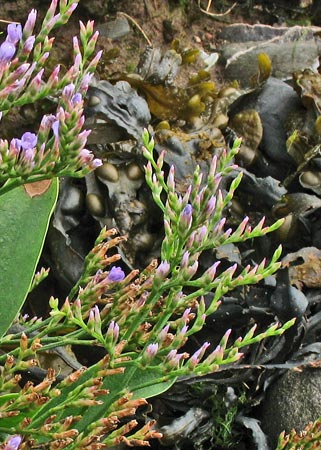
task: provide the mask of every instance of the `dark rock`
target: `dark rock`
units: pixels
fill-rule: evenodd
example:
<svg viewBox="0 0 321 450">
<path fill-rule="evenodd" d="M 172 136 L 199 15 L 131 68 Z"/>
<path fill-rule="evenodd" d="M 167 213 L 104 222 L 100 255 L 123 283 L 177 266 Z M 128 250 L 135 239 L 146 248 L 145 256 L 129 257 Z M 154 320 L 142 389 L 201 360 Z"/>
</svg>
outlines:
<svg viewBox="0 0 321 450">
<path fill-rule="evenodd" d="M 263 404 L 261 420 L 263 430 L 269 436 L 271 448 L 275 448 L 279 434 L 284 430 L 288 433 L 294 428 L 298 431 L 302 431 L 310 421 L 314 421 L 321 416 L 321 370 L 308 368 L 301 372 L 295 371 L 288 371 L 273 384 L 266 392 L 266 398 Z"/>
<path fill-rule="evenodd" d="M 276 162 L 285 164 L 287 166 L 294 165 L 294 160 L 287 152 L 286 145 L 286 141 L 288 137 L 288 129 L 290 126 L 290 119 L 294 113 L 300 114 L 301 117 L 305 117 L 305 109 L 302 105 L 300 99 L 293 89 L 283 81 L 271 76 L 263 86 L 239 97 L 231 106 L 229 113 L 230 118 L 242 110 L 252 108 L 259 114 L 263 129 L 263 136 L 259 147 L 267 157 Z"/>
</svg>

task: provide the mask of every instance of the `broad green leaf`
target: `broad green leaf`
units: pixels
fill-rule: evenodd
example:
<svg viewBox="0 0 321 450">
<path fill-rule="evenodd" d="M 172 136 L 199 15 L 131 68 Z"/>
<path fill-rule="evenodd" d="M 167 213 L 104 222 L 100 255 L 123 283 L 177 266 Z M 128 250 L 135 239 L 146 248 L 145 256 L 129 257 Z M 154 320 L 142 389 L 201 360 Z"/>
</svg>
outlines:
<svg viewBox="0 0 321 450">
<path fill-rule="evenodd" d="M 133 398 L 149 398 L 158 395 L 167 390 L 173 385 L 176 380 L 173 376 L 170 380 L 168 374 L 163 377 L 161 369 L 156 369 L 131 367 L 127 367 L 124 373 L 113 375 L 106 377 L 103 383 L 103 388 L 108 390 L 109 394 L 98 399 L 103 401 L 104 404 L 87 408 L 81 407 L 77 408 L 73 407 L 68 407 L 68 403 L 74 400 L 72 395 L 77 392 L 77 388 L 94 376 L 97 376 L 97 368 L 93 366 L 84 372 L 78 380 L 70 385 L 61 389 L 61 395 L 49 401 L 41 408 L 36 411 L 32 418 L 31 428 L 36 426 L 40 426 L 44 421 L 54 411 L 57 416 L 57 420 L 72 415 L 81 415 L 82 419 L 74 425 L 81 432 L 86 432 L 91 424 L 100 418 L 105 417 L 110 414 L 110 406 L 124 395 L 129 392 L 133 393 Z M 58 390 L 60 385 L 57 385 Z"/>
<path fill-rule="evenodd" d="M 119 374 L 104 378 L 103 389 L 108 389 L 109 393 L 105 398 L 102 398 L 105 404 L 88 408 L 82 412 L 82 419 L 76 424 L 76 428 L 81 432 L 86 430 L 90 424 L 105 416 L 110 405 L 119 399 L 124 393 L 129 392 L 133 393 L 133 398 L 143 398 L 147 399 L 153 397 L 162 393 L 169 389 L 175 382 L 176 378 L 167 379 L 162 374 L 161 369 L 156 371 L 147 367 L 143 369 L 134 367 L 127 367 L 124 374 Z"/>
<path fill-rule="evenodd" d="M 51 184 L 47 190 L 39 195 L 31 197 L 22 185 L 0 196 L 0 337 L 3 336 L 20 310 L 27 296 L 43 246 L 49 223 L 50 218 L 57 200 L 58 190 L 58 179 L 53 179 Z"/>
</svg>

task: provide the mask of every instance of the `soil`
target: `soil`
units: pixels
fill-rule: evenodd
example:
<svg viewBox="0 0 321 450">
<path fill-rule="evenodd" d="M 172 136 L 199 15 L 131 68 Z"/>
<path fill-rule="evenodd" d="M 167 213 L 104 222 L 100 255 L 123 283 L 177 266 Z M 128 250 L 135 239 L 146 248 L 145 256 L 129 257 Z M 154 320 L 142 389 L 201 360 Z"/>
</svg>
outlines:
<svg viewBox="0 0 321 450">
<path fill-rule="evenodd" d="M 209 1 L 199 0 L 136 0 L 129 2 L 125 0 L 120 1 L 108 0 L 80 0 L 78 7 L 69 20 L 68 26 L 59 28 L 55 36 L 56 41 L 46 68 L 51 70 L 58 62 L 68 67 L 70 62 L 72 47 L 72 37 L 79 34 L 79 21 L 94 20 L 96 28 L 101 31 L 96 50 L 104 50 L 97 73 L 101 79 L 108 79 L 119 74 L 134 72 L 142 54 L 148 46 L 165 50 L 175 43 L 182 49 L 198 49 L 209 54 L 216 51 L 220 43 L 219 34 L 223 27 L 229 24 L 241 22 L 250 24 L 261 23 L 272 25 L 301 24 L 318 24 L 321 20 L 321 7 L 311 0 L 290 1 L 284 0 L 267 1 L 253 0 L 243 0 L 235 2 L 228 0 Z M 14 2 L 10 0 L 3 0 L 1 4 L 0 32 L 6 33 L 7 20 L 24 23 L 29 11 L 34 7 L 38 12 L 38 24 L 44 16 L 50 1 L 34 0 L 18 0 Z M 127 19 L 130 29 L 127 34 L 119 38 L 108 38 L 105 26 L 122 17 Z M 219 88 L 224 84 L 224 72 L 219 63 L 211 69 L 211 77 Z M 184 87 L 194 68 L 190 66 L 187 72 L 181 71 L 178 83 Z M 16 129 L 18 118 L 14 117 L 11 124 L 6 124 L 5 130 Z M 30 123 L 20 118 L 22 129 L 30 127 Z"/>
</svg>

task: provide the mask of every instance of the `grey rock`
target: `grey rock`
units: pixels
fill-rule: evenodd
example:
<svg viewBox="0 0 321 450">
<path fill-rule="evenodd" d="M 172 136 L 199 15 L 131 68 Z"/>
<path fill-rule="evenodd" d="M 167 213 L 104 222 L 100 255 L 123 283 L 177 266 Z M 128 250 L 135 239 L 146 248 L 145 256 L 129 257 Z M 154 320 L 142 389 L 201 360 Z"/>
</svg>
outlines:
<svg viewBox="0 0 321 450">
<path fill-rule="evenodd" d="M 220 38 L 228 41 L 231 43 L 233 42 L 237 43 L 242 42 L 242 43 L 254 41 L 264 41 L 272 39 L 278 36 L 282 36 L 290 28 L 286 27 L 275 27 L 268 25 L 256 24 L 254 25 L 238 23 L 230 26 L 225 27 L 220 34 Z"/>
<path fill-rule="evenodd" d="M 310 67 L 314 67 L 317 62 L 321 47 L 321 39 L 314 34 L 321 29 L 318 27 L 306 27 L 296 26 L 288 28 L 286 27 L 273 27 L 266 25 L 255 25 L 235 24 L 225 28 L 220 36 L 226 41 L 220 49 L 225 66 L 226 78 L 239 80 L 243 87 L 250 85 L 251 78 L 257 73 L 258 69 L 257 57 L 259 53 L 265 53 L 271 58 L 273 69 L 272 73 L 276 78 L 285 79 L 291 79 L 293 71 L 298 71 Z"/>
<path fill-rule="evenodd" d="M 127 35 L 130 31 L 130 27 L 128 22 L 126 18 L 124 17 L 119 17 L 121 18 L 116 18 L 115 20 L 104 23 L 97 26 L 97 30 L 99 31 L 100 35 L 108 38 L 112 40 L 114 40 L 119 39 Z"/>
<path fill-rule="evenodd" d="M 309 422 L 314 421 L 321 416 L 321 370 L 306 368 L 302 372 L 294 371 L 288 371 L 273 383 L 268 389 L 266 393 L 266 398 L 263 404 L 262 410 L 261 421 L 262 428 L 269 437 L 271 448 L 275 448 L 279 434 L 284 430 L 288 433 L 293 429 L 301 432 Z"/>
<path fill-rule="evenodd" d="M 111 121 L 123 130 L 130 136 L 136 139 L 140 143 L 143 129 L 147 127 L 151 119 L 149 108 L 147 103 L 144 98 L 138 95 L 136 90 L 132 88 L 128 82 L 124 81 L 119 81 L 114 85 L 107 81 L 103 80 L 98 83 L 96 87 L 90 87 L 89 92 L 89 105 L 87 108 L 87 113 L 88 117 L 98 114 L 106 120 Z"/>
<path fill-rule="evenodd" d="M 259 114 L 263 127 L 263 136 L 260 148 L 268 157 L 275 161 L 284 162 L 290 164 L 294 162 L 288 154 L 286 150 L 286 140 L 288 136 L 287 131 L 289 118 L 295 113 L 300 114 L 301 117 L 305 117 L 305 111 L 297 94 L 290 86 L 283 81 L 271 76 L 262 87 L 248 93 L 239 97 L 232 105 L 229 112 L 230 117 L 243 110 L 251 108 L 256 110 Z"/>
</svg>

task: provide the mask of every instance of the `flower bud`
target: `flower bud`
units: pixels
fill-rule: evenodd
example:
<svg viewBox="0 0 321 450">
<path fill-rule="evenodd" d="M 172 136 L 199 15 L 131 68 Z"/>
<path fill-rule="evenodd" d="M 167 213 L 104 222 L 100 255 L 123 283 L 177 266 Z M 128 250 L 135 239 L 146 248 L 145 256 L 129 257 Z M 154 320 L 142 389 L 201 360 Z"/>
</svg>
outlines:
<svg viewBox="0 0 321 450">
<path fill-rule="evenodd" d="M 171 268 L 169 263 L 166 261 L 162 261 L 158 267 L 157 268 L 155 274 L 155 278 L 160 280 L 164 280 L 169 273 Z"/>
<path fill-rule="evenodd" d="M 208 201 L 205 208 L 205 213 L 208 218 L 212 215 L 215 209 L 216 205 L 216 198 L 215 196 L 211 196 Z"/>
<path fill-rule="evenodd" d="M 204 342 L 204 343 L 190 358 L 188 362 L 188 365 L 192 368 L 194 367 L 199 363 L 208 347 L 210 346 L 210 343 L 208 342 Z"/>
<path fill-rule="evenodd" d="M 22 53 L 27 54 L 29 54 L 33 48 L 35 41 L 35 36 L 29 36 L 26 40 L 23 46 Z"/>
<path fill-rule="evenodd" d="M 214 280 L 216 273 L 217 269 L 218 265 L 219 267 L 220 261 L 217 261 L 210 267 L 206 270 L 205 275 L 208 280 L 212 282 Z"/>
<path fill-rule="evenodd" d="M 37 11 L 34 9 L 32 9 L 28 16 L 28 17 L 23 29 L 23 33 L 24 37 L 29 37 L 32 33 L 34 29 L 35 24 L 37 15 Z"/>
<path fill-rule="evenodd" d="M 181 214 L 180 219 L 179 228 L 181 232 L 185 233 L 190 229 L 192 222 L 192 217 L 193 209 L 191 205 L 189 204 L 187 204 L 184 208 Z"/>
</svg>

